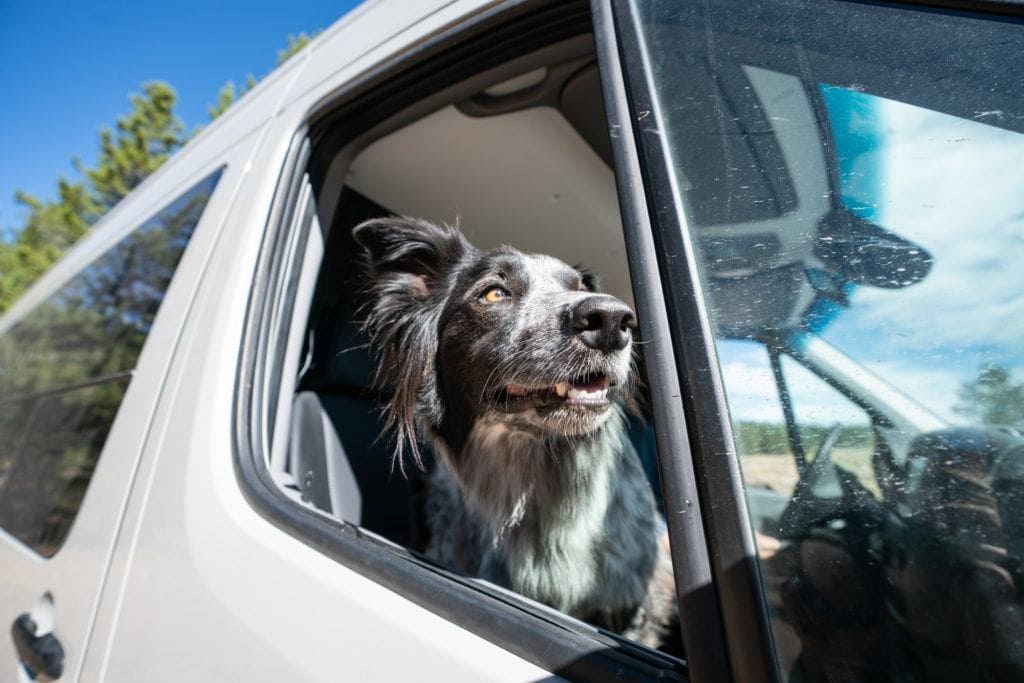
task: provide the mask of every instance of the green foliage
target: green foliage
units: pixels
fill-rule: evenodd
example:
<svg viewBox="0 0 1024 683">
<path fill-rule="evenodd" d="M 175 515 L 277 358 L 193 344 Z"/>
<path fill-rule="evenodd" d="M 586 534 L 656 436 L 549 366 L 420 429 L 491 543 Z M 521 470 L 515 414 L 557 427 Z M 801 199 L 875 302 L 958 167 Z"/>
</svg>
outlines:
<svg viewBox="0 0 1024 683">
<path fill-rule="evenodd" d="M 319 31 L 310 36 L 303 32 L 296 35 L 289 34 L 287 38 L 287 44 L 285 48 L 278 51 L 277 65 L 279 66 L 283 64 L 309 44 L 320 32 Z"/>
<path fill-rule="evenodd" d="M 225 112 L 235 101 L 254 87 L 257 82 L 255 78 L 252 74 L 247 74 L 245 82 L 240 90 L 236 90 L 235 82 L 229 80 L 218 92 L 218 97 L 216 103 L 208 107 L 208 113 L 211 121 L 213 121 Z"/>
<path fill-rule="evenodd" d="M 778 423 L 752 422 L 744 421 L 735 423 L 734 428 L 739 452 L 746 455 L 765 454 L 782 454 L 790 452 L 789 442 L 785 425 Z"/>
<path fill-rule="evenodd" d="M 152 82 L 144 85 L 142 93 L 130 95 L 132 110 L 118 119 L 114 129 L 104 128 L 100 133 L 100 153 L 95 167 L 88 168 L 76 159 L 75 166 L 85 176 L 82 182 L 72 182 L 62 177 L 58 182 L 57 199 L 45 201 L 23 192 L 16 193 L 16 200 L 29 209 L 26 223 L 10 242 L 0 242 L 0 312 L 4 311 L 105 213 L 161 165 L 185 142 L 182 123 L 174 113 L 177 94 L 166 83 Z"/>
<path fill-rule="evenodd" d="M 976 378 L 963 384 L 958 393 L 959 400 L 954 410 L 958 413 L 987 425 L 1000 425 L 1024 429 L 1024 383 L 1015 382 L 1009 369 L 998 364 L 992 364 L 980 367 Z"/>
<path fill-rule="evenodd" d="M 76 182 L 63 178 L 58 179 L 56 199 L 44 200 L 19 191 L 15 199 L 28 209 L 27 221 L 7 239 L 0 238 L 0 313 L 6 311 L 27 288 L 47 270 L 105 213 L 155 171 L 191 137 L 174 111 L 178 95 L 169 84 L 155 81 L 143 84 L 142 92 L 130 96 L 131 109 L 118 119 L 113 127 L 104 127 L 99 134 L 99 155 L 94 167 L 87 167 L 77 160 L 72 163 L 83 179 Z M 223 114 L 236 100 L 254 87 L 258 81 L 249 73 L 240 89 L 231 80 L 218 91 L 216 102 L 207 109 L 212 120 Z M 308 44 L 313 38 L 302 32 L 296 36 L 289 35 L 286 47 L 278 52 L 278 65 L 282 64 Z"/>
<path fill-rule="evenodd" d="M 835 444 L 836 449 L 852 448 L 871 449 L 874 443 L 874 433 L 872 428 L 865 424 L 844 424 Z M 801 425 L 800 430 L 805 450 L 809 458 L 813 457 L 822 441 L 834 425 Z"/>
<path fill-rule="evenodd" d="M 151 82 L 143 85 L 143 93 L 130 95 L 133 110 L 118 119 L 114 130 L 105 127 L 100 133 L 100 154 L 96 168 L 84 171 L 96 200 L 106 209 L 111 208 L 168 159 L 185 141 L 183 124 L 173 111 L 178 95 L 167 83 Z"/>
<path fill-rule="evenodd" d="M 23 192 L 16 193 L 16 200 L 30 209 L 27 220 L 12 243 L 0 242 L 0 312 L 6 310 L 20 294 L 58 259 L 62 253 L 78 240 L 87 230 L 92 221 L 101 213 L 101 209 L 83 183 L 72 183 L 62 177 L 58 182 L 58 200 L 45 202 Z"/>
</svg>

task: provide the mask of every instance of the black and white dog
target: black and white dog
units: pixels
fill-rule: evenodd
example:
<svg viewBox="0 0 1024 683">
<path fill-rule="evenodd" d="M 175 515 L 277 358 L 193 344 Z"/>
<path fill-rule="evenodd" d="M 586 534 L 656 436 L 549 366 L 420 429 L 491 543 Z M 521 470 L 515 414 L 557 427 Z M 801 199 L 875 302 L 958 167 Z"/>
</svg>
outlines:
<svg viewBox="0 0 1024 683">
<path fill-rule="evenodd" d="M 634 314 L 626 304 L 611 295 L 597 293 L 592 277 L 550 256 L 526 254 L 506 246 L 481 252 L 456 229 L 409 218 L 385 218 L 367 221 L 354 228 L 354 239 L 366 250 L 371 298 L 364 327 L 380 360 L 378 380 L 392 393 L 386 408 L 387 426 L 397 434 L 397 462 L 407 455 L 420 462 L 419 443 L 429 443 L 439 457 L 428 488 L 427 521 L 431 536 L 426 553 L 442 564 L 492 582 L 656 648 L 676 615 L 671 566 L 652 492 L 625 431 L 623 404 L 631 399 Z"/>
</svg>

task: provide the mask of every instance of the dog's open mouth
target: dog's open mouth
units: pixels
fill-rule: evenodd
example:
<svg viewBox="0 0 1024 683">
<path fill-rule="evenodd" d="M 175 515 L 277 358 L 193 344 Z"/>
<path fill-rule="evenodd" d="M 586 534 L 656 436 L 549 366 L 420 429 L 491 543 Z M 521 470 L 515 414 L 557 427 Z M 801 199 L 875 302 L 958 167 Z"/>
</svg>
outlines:
<svg viewBox="0 0 1024 683">
<path fill-rule="evenodd" d="M 508 385 L 498 393 L 498 404 L 507 410 L 516 411 L 532 407 L 553 409 L 561 406 L 597 409 L 606 408 L 610 404 L 608 394 L 610 385 L 609 378 L 603 374 L 591 374 L 585 376 L 544 386 L 530 386 L 514 384 Z"/>
</svg>

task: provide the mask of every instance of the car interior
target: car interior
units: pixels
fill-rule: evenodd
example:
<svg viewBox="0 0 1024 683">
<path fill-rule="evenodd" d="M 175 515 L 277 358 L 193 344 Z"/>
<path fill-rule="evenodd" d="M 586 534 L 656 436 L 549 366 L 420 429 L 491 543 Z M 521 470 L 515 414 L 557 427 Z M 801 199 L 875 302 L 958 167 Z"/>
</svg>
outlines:
<svg viewBox="0 0 1024 683">
<path fill-rule="evenodd" d="M 374 385 L 374 366 L 359 324 L 364 284 L 359 251 L 351 236 L 352 228 L 364 220 L 387 215 L 407 215 L 459 226 L 470 241 L 482 249 L 508 244 L 524 251 L 550 254 L 599 274 L 602 288 L 632 305 L 632 295 L 598 74 L 590 36 L 558 43 L 469 79 L 438 98 L 405 111 L 359 139 L 335 149 L 313 151 L 314 162 L 321 158 L 322 177 L 314 180 L 317 220 L 326 236 L 295 377 L 285 446 L 272 466 L 283 487 L 304 503 L 410 549 L 422 550 L 426 541 L 419 513 L 425 477 L 430 467 L 429 454 L 422 471 L 414 463 L 393 461 L 393 442 L 382 431 L 380 412 L 385 390 Z M 631 417 L 631 434 L 659 502 L 652 430 L 642 416 Z"/>
</svg>

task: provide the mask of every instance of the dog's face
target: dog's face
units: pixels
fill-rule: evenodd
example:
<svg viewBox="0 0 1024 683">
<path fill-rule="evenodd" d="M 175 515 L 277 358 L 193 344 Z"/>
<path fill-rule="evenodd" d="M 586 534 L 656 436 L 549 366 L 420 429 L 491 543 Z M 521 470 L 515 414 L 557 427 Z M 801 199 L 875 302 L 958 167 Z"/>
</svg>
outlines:
<svg viewBox="0 0 1024 683">
<path fill-rule="evenodd" d="M 355 228 L 355 239 L 367 250 L 372 286 L 366 328 L 382 356 L 382 380 L 396 392 L 388 407 L 393 423 L 401 432 L 403 420 L 424 419 L 455 448 L 478 420 L 502 423 L 512 430 L 577 437 L 596 430 L 608 417 L 611 402 L 630 388 L 634 314 L 625 303 L 610 295 L 597 293 L 594 278 L 554 258 L 503 247 L 485 252 L 472 247 L 457 230 L 405 218 L 371 220 Z"/>
<path fill-rule="evenodd" d="M 610 295 L 595 293 L 593 279 L 553 257 L 523 253 L 505 246 L 488 252 L 468 254 L 452 284 L 439 320 L 439 340 L 436 364 L 438 388 L 444 404 L 479 419 L 498 420 L 517 430 L 554 432 L 575 436 L 594 430 L 607 417 L 611 400 L 629 381 L 634 315 L 627 305 Z"/>
</svg>

